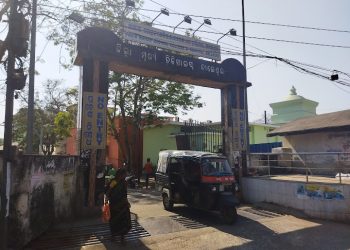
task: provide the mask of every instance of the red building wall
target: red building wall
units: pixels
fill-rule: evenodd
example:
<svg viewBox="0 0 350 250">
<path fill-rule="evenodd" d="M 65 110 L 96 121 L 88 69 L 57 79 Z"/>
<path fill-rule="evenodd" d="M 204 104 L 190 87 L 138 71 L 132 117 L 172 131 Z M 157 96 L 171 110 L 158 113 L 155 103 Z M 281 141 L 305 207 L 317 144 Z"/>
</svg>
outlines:
<svg viewBox="0 0 350 250">
<path fill-rule="evenodd" d="M 121 147 L 117 141 L 112 135 L 107 135 L 106 159 L 105 163 L 111 163 L 115 168 L 120 167 L 126 160 L 122 152 Z M 77 147 L 77 129 L 73 128 L 71 131 L 71 137 L 67 137 L 66 148 L 66 153 L 72 155 L 79 155 Z M 134 145 L 135 155 L 135 162 L 137 167 L 142 168 L 142 155 L 143 135 L 142 130 L 139 130 L 135 146 Z M 119 117 L 115 119 L 115 125 L 118 130 L 121 131 L 122 123 L 122 118 Z M 125 139 L 125 134 L 120 133 L 120 143 L 124 143 Z M 127 136 L 131 137 L 132 132 L 130 124 L 128 125 L 128 132 Z"/>
</svg>

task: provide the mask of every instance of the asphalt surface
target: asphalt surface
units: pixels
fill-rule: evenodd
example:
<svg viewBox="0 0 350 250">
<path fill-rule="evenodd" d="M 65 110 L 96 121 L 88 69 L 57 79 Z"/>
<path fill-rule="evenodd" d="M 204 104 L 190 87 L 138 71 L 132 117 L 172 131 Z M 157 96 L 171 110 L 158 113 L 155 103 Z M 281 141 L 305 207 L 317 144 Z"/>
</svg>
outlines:
<svg viewBox="0 0 350 250">
<path fill-rule="evenodd" d="M 116 249 L 229 249 L 350 249 L 350 225 L 328 221 L 308 219 L 293 211 L 268 204 L 262 204 L 258 206 L 243 205 L 239 207 L 238 212 L 239 216 L 237 222 L 233 225 L 226 225 L 221 223 L 217 214 L 199 210 L 192 209 L 182 205 L 175 206 L 174 212 L 164 211 L 159 193 L 152 190 L 129 190 L 129 199 L 131 206 L 133 228 L 126 238 L 126 245 L 121 244 L 118 240 L 112 243 L 110 236 L 108 224 L 102 224 L 99 218 L 93 218 L 61 225 L 36 241 L 36 245 L 32 244 L 32 249 L 84 249 L 91 250 Z"/>
</svg>

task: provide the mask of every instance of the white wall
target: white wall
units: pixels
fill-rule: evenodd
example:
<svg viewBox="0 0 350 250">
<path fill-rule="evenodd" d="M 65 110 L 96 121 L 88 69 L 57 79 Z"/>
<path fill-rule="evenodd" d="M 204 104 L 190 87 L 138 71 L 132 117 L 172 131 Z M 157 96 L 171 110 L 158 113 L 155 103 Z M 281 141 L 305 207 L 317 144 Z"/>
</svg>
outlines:
<svg viewBox="0 0 350 250">
<path fill-rule="evenodd" d="M 293 151 L 298 152 L 350 152 L 350 131 L 346 131 L 342 132 L 322 132 L 305 134 L 285 136 L 283 142 L 284 147 L 289 147 L 293 149 Z"/>
<path fill-rule="evenodd" d="M 244 200 L 250 203 L 268 202 L 300 210 L 312 217 L 317 218 L 334 220 L 350 222 L 350 185 L 332 184 L 314 184 L 323 188 L 327 188 L 339 191 L 343 196 L 343 199 L 324 199 L 299 195 L 297 192 L 298 188 L 305 183 L 301 182 L 285 181 L 281 181 L 268 179 L 244 177 L 242 180 L 242 189 Z"/>
</svg>

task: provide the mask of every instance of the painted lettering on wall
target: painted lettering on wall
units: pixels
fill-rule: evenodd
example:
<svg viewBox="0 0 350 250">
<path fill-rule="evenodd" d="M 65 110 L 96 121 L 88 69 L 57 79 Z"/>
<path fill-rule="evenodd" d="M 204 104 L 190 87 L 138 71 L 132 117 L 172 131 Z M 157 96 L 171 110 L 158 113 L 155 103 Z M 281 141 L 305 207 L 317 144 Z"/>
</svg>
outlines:
<svg viewBox="0 0 350 250">
<path fill-rule="evenodd" d="M 74 171 L 75 161 L 74 157 L 68 157 L 64 158 L 60 157 L 36 157 L 32 162 L 32 169 L 31 186 L 37 186 L 42 184 L 42 183 L 50 181 L 56 174 L 73 174 Z"/>
<path fill-rule="evenodd" d="M 329 133 L 328 136 L 328 143 L 326 146 L 326 152 L 334 152 L 339 153 L 333 156 L 333 157 L 335 161 L 339 161 L 339 163 L 343 165 L 350 166 L 350 133 L 348 132 L 340 132 L 336 133 Z"/>
<path fill-rule="evenodd" d="M 345 200 L 342 190 L 335 188 L 331 186 L 324 185 L 310 184 L 301 184 L 298 186 L 297 193 L 297 197 L 300 199 L 305 199 L 326 200 Z"/>
<path fill-rule="evenodd" d="M 81 148 L 84 149 L 104 149 L 106 142 L 106 112 L 107 98 L 106 94 L 90 92 L 84 92 L 83 97 L 82 129 Z"/>
<path fill-rule="evenodd" d="M 241 109 L 232 109 L 233 135 L 234 150 L 244 150 L 246 145 L 245 135 L 246 131 L 245 126 L 245 111 Z"/>
</svg>

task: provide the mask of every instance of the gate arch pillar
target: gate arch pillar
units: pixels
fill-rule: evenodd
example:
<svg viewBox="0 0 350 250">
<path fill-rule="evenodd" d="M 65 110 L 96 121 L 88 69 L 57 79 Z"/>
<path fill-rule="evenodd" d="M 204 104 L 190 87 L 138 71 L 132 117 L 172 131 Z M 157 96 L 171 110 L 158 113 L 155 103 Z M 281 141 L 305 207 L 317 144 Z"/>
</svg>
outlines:
<svg viewBox="0 0 350 250">
<path fill-rule="evenodd" d="M 223 152 L 228 158 L 230 165 L 234 168 L 234 161 L 235 157 L 240 156 L 240 160 L 243 173 L 247 173 L 247 152 L 249 152 L 249 133 L 248 129 L 249 129 L 247 113 L 246 107 L 247 107 L 245 98 L 247 89 L 251 84 L 231 84 L 226 87 L 221 89 L 221 121 L 224 129 L 223 136 Z"/>
</svg>

